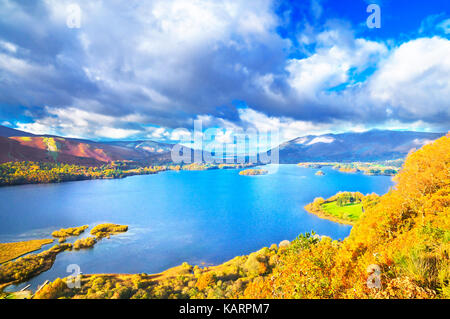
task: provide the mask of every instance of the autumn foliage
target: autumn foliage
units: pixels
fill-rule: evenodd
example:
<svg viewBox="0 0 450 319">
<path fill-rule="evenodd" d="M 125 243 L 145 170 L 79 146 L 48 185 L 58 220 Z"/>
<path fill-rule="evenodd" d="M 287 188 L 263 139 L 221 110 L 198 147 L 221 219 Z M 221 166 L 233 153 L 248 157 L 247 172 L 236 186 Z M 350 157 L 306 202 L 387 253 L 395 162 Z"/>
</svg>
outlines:
<svg viewBox="0 0 450 319">
<path fill-rule="evenodd" d="M 352 230 L 350 236 L 342 242 L 327 240 L 298 249 L 291 249 L 280 255 L 279 263 L 271 275 L 250 283 L 243 297 L 253 298 L 450 298 L 450 264 L 449 260 L 450 248 L 450 139 L 448 135 L 409 155 L 402 170 L 396 177 L 397 185 L 388 193 L 382 196 L 378 204 L 368 209 Z M 370 270 L 373 264 L 380 268 L 380 286 L 370 288 L 366 283 L 373 274 Z"/>
</svg>

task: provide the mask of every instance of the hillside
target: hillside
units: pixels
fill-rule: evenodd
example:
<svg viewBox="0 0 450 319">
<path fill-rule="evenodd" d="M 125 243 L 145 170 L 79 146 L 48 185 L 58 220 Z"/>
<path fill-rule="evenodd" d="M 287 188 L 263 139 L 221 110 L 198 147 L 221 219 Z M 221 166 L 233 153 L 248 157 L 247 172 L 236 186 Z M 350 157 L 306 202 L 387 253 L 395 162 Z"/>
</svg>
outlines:
<svg viewBox="0 0 450 319">
<path fill-rule="evenodd" d="M 98 166 L 113 161 L 134 161 L 146 164 L 158 164 L 171 162 L 171 151 L 174 144 L 163 143 L 149 140 L 96 142 L 87 140 L 46 135 L 39 136 L 6 127 L 0 126 L 0 163 L 12 161 L 30 161 L 55 162 L 82 165 Z M 373 130 L 368 132 L 358 133 L 328 134 L 317 136 L 308 136 L 300 137 L 284 143 L 279 146 L 279 163 L 320 162 L 355 162 L 391 160 L 405 157 L 410 151 L 418 148 L 444 135 L 443 133 L 428 133 L 404 131 L 387 131 Z"/>
<path fill-rule="evenodd" d="M 131 298 L 135 299 L 150 298 L 450 298 L 450 134 L 410 154 L 407 158 L 402 170 L 396 178 L 397 184 L 394 189 L 379 198 L 379 202 L 373 206 L 369 205 L 360 220 L 356 222 L 349 237 L 341 242 L 312 234 L 301 235 L 291 243 L 285 241 L 245 256 L 239 256 L 221 265 L 202 268 L 185 264 L 155 275 L 140 274 L 130 275 L 83 275 L 81 289 L 68 289 L 65 280 L 57 279 L 36 294 L 35 298 Z"/>
<path fill-rule="evenodd" d="M 56 161 L 62 163 L 95 166 L 99 166 L 105 163 L 95 158 L 91 158 L 84 156 L 77 156 L 76 153 L 50 151 L 44 142 L 44 137 L 0 137 L 0 163 L 22 161 L 47 162 L 54 162 Z M 20 140 L 25 138 L 28 140 Z"/>
<path fill-rule="evenodd" d="M 55 136 L 38 136 L 5 127 L 0 126 L 0 163 L 16 161 L 53 162 L 82 165 L 97 166 L 114 161 L 135 161 L 145 163 L 166 163 L 171 161 L 170 153 L 173 145 L 151 141 L 139 141 L 97 142 L 72 138 L 67 138 Z"/>
<path fill-rule="evenodd" d="M 428 133 L 407 131 L 370 130 L 366 132 L 358 133 L 328 134 L 318 136 L 312 135 L 297 138 L 287 142 L 283 143 L 279 146 L 279 155 L 280 163 L 290 163 L 309 162 L 344 161 L 346 162 L 391 160 L 405 157 L 412 150 L 417 149 L 430 142 L 446 134 L 444 133 Z"/>
</svg>

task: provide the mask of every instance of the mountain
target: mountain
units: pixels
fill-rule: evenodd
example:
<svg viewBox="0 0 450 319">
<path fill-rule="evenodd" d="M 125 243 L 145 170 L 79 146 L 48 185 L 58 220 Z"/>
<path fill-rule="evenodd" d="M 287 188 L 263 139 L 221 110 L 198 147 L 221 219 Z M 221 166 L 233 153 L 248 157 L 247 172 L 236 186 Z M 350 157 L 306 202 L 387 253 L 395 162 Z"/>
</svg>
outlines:
<svg viewBox="0 0 450 319">
<path fill-rule="evenodd" d="M 19 136 L 34 136 L 34 134 L 29 133 L 3 126 L 0 125 L 0 137 L 4 137 Z"/>
<path fill-rule="evenodd" d="M 133 161 L 145 164 L 155 164 L 171 162 L 171 150 L 175 144 L 162 143 L 149 140 L 97 142 L 88 140 L 47 135 L 36 135 L 5 127 L 0 125 L 0 163 L 12 161 L 32 161 L 57 162 L 73 164 L 98 166 L 113 161 Z M 419 148 L 425 144 L 445 135 L 444 133 L 429 133 L 406 131 L 373 130 L 368 132 L 356 133 L 355 132 L 339 134 L 311 135 L 297 138 L 279 145 L 279 157 L 280 163 L 294 163 L 312 161 L 371 161 L 404 158 L 411 150 Z"/>
<path fill-rule="evenodd" d="M 430 142 L 435 140 L 440 137 L 445 135 L 445 133 L 431 133 L 408 131 L 373 130 L 365 132 L 357 133 L 353 132 L 340 134 L 310 135 L 296 138 L 287 142 L 283 143 L 279 146 L 279 159 L 280 163 L 293 163 L 313 161 L 342 161 L 346 162 L 357 161 L 368 161 L 387 160 L 403 158 L 412 150 L 417 149 Z"/>
<path fill-rule="evenodd" d="M 72 164 L 99 166 L 112 161 L 125 160 L 147 163 L 165 163 L 171 161 L 171 154 L 172 144 L 160 143 L 152 141 L 136 141 L 98 142 L 86 140 L 46 135 L 39 136 L 0 126 L 0 163 L 12 161 L 29 161 L 58 162 Z"/>
</svg>

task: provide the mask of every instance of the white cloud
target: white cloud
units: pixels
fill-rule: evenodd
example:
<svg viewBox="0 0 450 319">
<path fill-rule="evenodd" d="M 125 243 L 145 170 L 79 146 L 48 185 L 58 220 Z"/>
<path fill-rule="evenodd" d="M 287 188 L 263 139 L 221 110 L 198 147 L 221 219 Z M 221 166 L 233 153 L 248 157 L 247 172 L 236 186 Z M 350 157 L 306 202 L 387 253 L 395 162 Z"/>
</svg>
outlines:
<svg viewBox="0 0 450 319">
<path fill-rule="evenodd" d="M 38 122 L 30 123 L 20 123 L 20 122 L 16 124 L 17 128 L 17 129 L 30 133 L 38 135 L 43 135 L 47 134 L 52 135 L 56 135 L 56 133 L 53 128 L 48 126 L 49 125 L 42 124 Z"/>
<path fill-rule="evenodd" d="M 377 71 L 370 79 L 368 83 L 368 94 L 373 103 L 381 105 L 389 105 L 391 110 L 403 113 L 412 118 L 427 118 L 440 115 L 448 119 L 449 114 L 450 86 L 449 76 L 450 72 L 450 41 L 439 37 L 423 38 L 409 41 L 394 49 L 388 58 L 382 63 Z"/>
<path fill-rule="evenodd" d="M 216 142 L 221 143 L 225 143 L 223 144 L 229 143 L 233 143 L 233 131 L 229 130 L 218 130 L 217 133 L 214 138 Z"/>
<path fill-rule="evenodd" d="M 128 118 L 118 119 L 114 117 L 78 109 L 73 107 L 67 108 L 52 108 L 48 106 L 44 108 L 49 115 L 36 120 L 31 123 L 17 123 L 17 128 L 35 134 L 46 134 L 61 135 L 69 137 L 87 138 L 94 136 L 117 139 L 124 138 L 140 133 L 141 130 L 121 128 L 121 126 L 128 124 Z"/>
<path fill-rule="evenodd" d="M 310 134 L 328 132 L 332 126 L 330 123 L 326 124 L 319 124 L 308 121 L 300 121 L 287 117 L 270 117 L 263 113 L 249 108 L 244 109 L 240 109 L 239 114 L 240 120 L 247 124 L 250 128 L 251 126 L 261 133 L 277 131 L 279 136 L 280 141 L 284 141 L 296 138 L 297 137 Z"/>
<path fill-rule="evenodd" d="M 75 30 L 66 28 L 67 6 L 72 0 L 46 0 L 35 5 L 37 10 L 27 10 L 17 2 L 4 2 L 1 11 L 2 21 L 21 32 L 16 42 L 10 39 L 7 31 L 0 30 L 0 70 L 3 82 L 0 88 L 1 102 L 7 105 L 19 105 L 29 108 L 26 114 L 34 119 L 34 123 L 18 123 L 19 127 L 37 133 L 50 133 L 81 137 L 129 137 L 135 134 L 156 139 L 176 139 L 187 135 L 172 128 L 179 126 L 192 127 L 192 119 L 202 120 L 204 127 L 219 127 L 234 131 L 249 127 L 265 132 L 279 130 L 282 141 L 309 134 L 320 134 L 343 129 L 363 130 L 372 126 L 385 126 L 413 128 L 424 128 L 432 126 L 449 127 L 450 73 L 450 40 L 436 37 L 411 40 L 396 47 L 389 43 L 372 41 L 355 37 L 350 27 L 341 21 L 318 26 L 305 24 L 304 30 L 294 36 L 300 41 L 300 48 L 294 48 L 290 40 L 282 39 L 276 31 L 280 23 L 272 0 L 253 1 L 163 0 L 132 2 L 91 1 L 79 3 L 82 11 L 81 28 Z M 313 0 L 309 9 L 316 18 L 323 16 L 320 1 Z M 252 108 L 236 110 L 232 104 L 235 100 L 244 101 Z M 306 58 L 287 58 L 293 51 L 305 54 Z M 437 26 L 447 33 L 449 22 L 445 20 Z M 20 38 L 31 39 L 21 43 Z M 148 129 L 149 124 L 157 127 Z"/>
<path fill-rule="evenodd" d="M 122 129 L 118 128 L 107 127 L 103 127 L 98 130 L 96 130 L 95 134 L 101 137 L 104 137 L 114 139 L 119 139 L 126 138 L 130 136 L 134 135 L 140 132 L 139 130 Z"/>
<path fill-rule="evenodd" d="M 298 94 L 311 99 L 315 99 L 326 90 L 347 82 L 349 81 L 350 70 L 354 69 L 359 72 L 363 71 L 370 66 L 382 56 L 387 53 L 387 49 L 384 44 L 362 39 L 355 39 L 351 36 L 344 34 L 338 30 L 330 30 L 321 33 L 317 36 L 319 40 L 319 44 L 318 48 L 314 54 L 306 58 L 289 60 L 286 68 L 290 75 L 288 81 L 291 87 L 295 88 Z"/>
<path fill-rule="evenodd" d="M 172 131 L 170 136 L 170 140 L 175 141 L 188 141 L 192 139 L 192 134 L 189 130 L 181 128 L 180 129 L 176 129 Z"/>
<path fill-rule="evenodd" d="M 2 2 L 2 22 L 21 33 L 16 44 L 2 39 L 8 37 L 8 30 L 0 33 L 0 71 L 5 71 L 8 81 L 0 90 L 4 102 L 14 105 L 62 107 L 73 107 L 96 113 L 104 113 L 107 108 L 117 117 L 136 112 L 147 116 L 148 124 L 175 126 L 196 115 L 212 112 L 217 105 L 225 105 L 231 103 L 234 94 L 242 94 L 243 88 L 239 82 L 250 81 L 258 72 L 261 55 L 270 53 L 280 63 L 284 48 L 290 42 L 282 39 L 274 32 L 278 22 L 271 0 L 252 2 L 243 0 L 229 1 L 200 0 L 190 1 L 179 0 L 169 1 L 162 0 L 133 2 L 88 1 L 79 3 L 81 10 L 81 29 L 67 29 L 68 7 L 73 0 L 46 0 L 33 4 L 34 11 L 16 2 Z M 21 38 L 34 39 L 25 43 L 20 43 Z M 21 90 L 19 95 L 10 93 Z"/>
<path fill-rule="evenodd" d="M 164 139 L 171 135 L 170 134 L 165 128 L 161 127 L 153 127 L 149 129 L 152 132 L 146 136 L 148 136 L 150 138 L 160 139 Z"/>
<path fill-rule="evenodd" d="M 0 47 L 1 47 L 6 50 L 12 53 L 16 53 L 17 51 L 17 46 L 10 42 L 4 41 L 0 41 Z"/>
</svg>

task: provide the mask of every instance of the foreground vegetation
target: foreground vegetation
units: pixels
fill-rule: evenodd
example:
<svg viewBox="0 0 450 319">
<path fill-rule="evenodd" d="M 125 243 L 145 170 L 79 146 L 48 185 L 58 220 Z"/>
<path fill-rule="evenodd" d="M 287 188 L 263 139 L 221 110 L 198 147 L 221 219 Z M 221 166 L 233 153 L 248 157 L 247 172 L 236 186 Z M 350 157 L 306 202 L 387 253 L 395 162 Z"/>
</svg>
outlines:
<svg viewBox="0 0 450 319">
<path fill-rule="evenodd" d="M 372 162 L 353 162 L 349 163 L 333 162 L 309 162 L 299 163 L 298 166 L 319 169 L 325 166 L 330 166 L 335 169 L 341 172 L 350 173 L 362 172 L 367 175 L 382 175 L 391 176 L 395 175 L 399 172 L 404 161 L 403 159 L 398 159 L 396 160 L 391 160 Z"/>
<path fill-rule="evenodd" d="M 133 275 L 83 275 L 81 289 L 68 289 L 64 279 L 58 279 L 41 289 L 34 298 L 450 298 L 450 137 L 446 136 L 408 156 L 401 172 L 396 176 L 397 184 L 393 190 L 380 197 L 376 205 L 368 207 L 355 224 L 349 237 L 342 242 L 311 234 L 302 235 L 288 245 L 272 246 L 246 256 L 239 256 L 219 266 L 202 268 L 185 264 L 156 275 L 139 274 Z"/>
<path fill-rule="evenodd" d="M 53 246 L 53 247 L 38 254 L 31 254 L 20 258 L 16 260 L 5 263 L 0 266 L 0 288 L 15 283 L 19 283 L 27 280 L 51 268 L 55 260 L 57 254 L 61 252 L 72 248 L 72 244 L 61 244 Z"/>
<path fill-rule="evenodd" d="M 0 264 L 5 262 L 16 258 L 26 254 L 30 252 L 35 251 L 41 249 L 43 245 L 49 244 L 53 242 L 53 239 L 36 239 L 38 240 L 33 240 L 17 242 L 7 243 L 0 243 Z"/>
<path fill-rule="evenodd" d="M 305 206 L 305 210 L 318 216 L 327 219 L 340 223 L 353 225 L 361 216 L 365 210 L 376 205 L 379 200 L 379 196 L 375 193 L 367 195 L 357 192 L 341 192 L 327 199 L 320 198 L 315 198 L 313 202 Z"/>
</svg>

